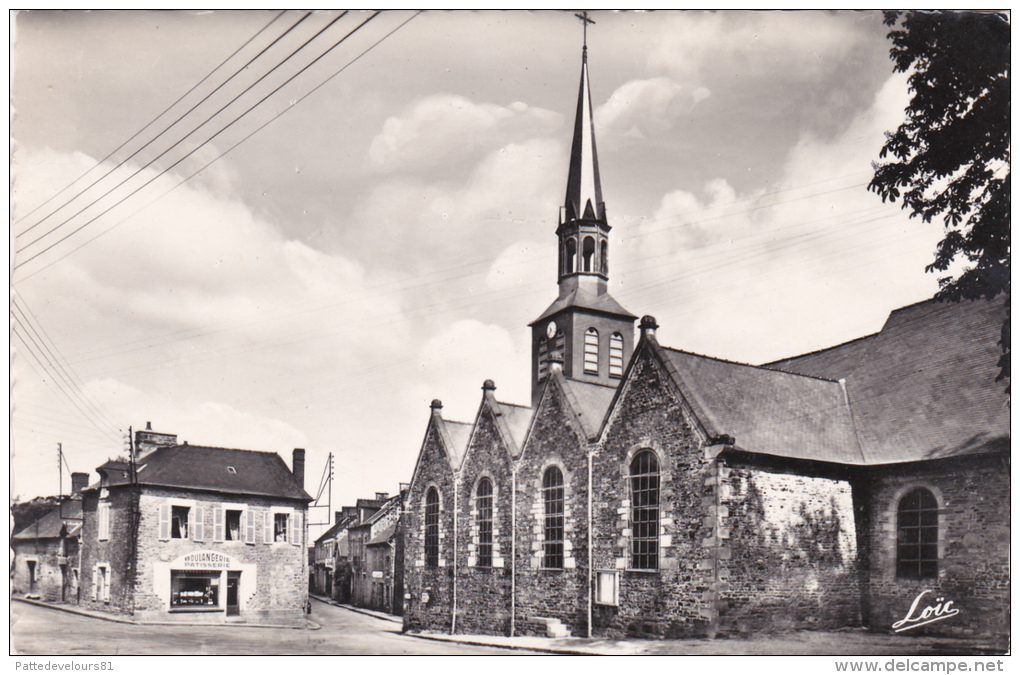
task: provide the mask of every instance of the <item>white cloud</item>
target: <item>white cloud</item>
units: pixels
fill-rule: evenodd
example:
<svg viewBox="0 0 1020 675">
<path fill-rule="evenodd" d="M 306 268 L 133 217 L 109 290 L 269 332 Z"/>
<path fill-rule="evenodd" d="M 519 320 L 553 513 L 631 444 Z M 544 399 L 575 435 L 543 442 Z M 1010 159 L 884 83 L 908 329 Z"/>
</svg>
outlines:
<svg viewBox="0 0 1020 675">
<path fill-rule="evenodd" d="M 485 154 L 498 145 L 517 142 L 548 133 L 560 127 L 564 121 L 561 114 L 515 102 L 509 106 L 473 102 L 465 97 L 446 94 L 437 94 L 418 99 L 402 115 L 390 117 L 384 122 L 382 130 L 372 141 L 369 150 L 369 158 L 375 167 L 388 171 L 414 171 L 453 164 Z"/>
</svg>

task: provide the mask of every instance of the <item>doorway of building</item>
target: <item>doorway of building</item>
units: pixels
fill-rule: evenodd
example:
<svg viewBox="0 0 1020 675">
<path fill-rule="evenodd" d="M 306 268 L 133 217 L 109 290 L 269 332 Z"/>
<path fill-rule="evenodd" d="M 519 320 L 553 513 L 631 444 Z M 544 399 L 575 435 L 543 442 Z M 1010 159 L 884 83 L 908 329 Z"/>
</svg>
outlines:
<svg viewBox="0 0 1020 675">
<path fill-rule="evenodd" d="M 227 581 L 227 597 L 226 612 L 227 616 L 239 616 L 239 584 L 240 572 L 229 571 Z"/>
</svg>

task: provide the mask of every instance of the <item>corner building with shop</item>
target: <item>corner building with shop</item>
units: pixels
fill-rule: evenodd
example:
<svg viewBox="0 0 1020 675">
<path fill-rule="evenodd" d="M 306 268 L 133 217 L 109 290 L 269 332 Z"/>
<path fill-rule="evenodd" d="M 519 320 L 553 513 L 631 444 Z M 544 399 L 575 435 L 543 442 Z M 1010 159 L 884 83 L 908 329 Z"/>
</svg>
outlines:
<svg viewBox="0 0 1020 675">
<path fill-rule="evenodd" d="M 863 626 L 884 632 L 906 616 L 915 598 L 952 600 L 959 616 L 916 628 L 911 634 L 1009 636 L 1009 415 L 1003 383 L 996 382 L 999 332 L 1004 314 L 1002 298 L 945 304 L 928 301 L 894 311 L 881 331 L 825 350 L 756 367 L 660 346 L 652 316 L 638 320 L 608 294 L 609 224 L 601 193 L 585 48 L 565 199 L 557 225 L 558 295 L 532 325 L 531 402 L 528 407 L 498 400 L 494 382 L 484 381 L 478 413 L 470 423 L 444 419 L 440 400 L 434 400 L 404 506 L 405 629 L 510 635 L 674 637 Z"/>
<path fill-rule="evenodd" d="M 311 499 L 304 490 L 304 449 L 294 449 L 292 469 L 275 453 L 177 444 L 176 435 L 137 431 L 135 461 L 110 461 L 97 468 L 101 481 L 82 492 L 81 590 L 79 604 L 85 608 L 132 616 L 135 620 L 288 625 L 302 625 L 308 595 L 307 507 Z"/>
</svg>

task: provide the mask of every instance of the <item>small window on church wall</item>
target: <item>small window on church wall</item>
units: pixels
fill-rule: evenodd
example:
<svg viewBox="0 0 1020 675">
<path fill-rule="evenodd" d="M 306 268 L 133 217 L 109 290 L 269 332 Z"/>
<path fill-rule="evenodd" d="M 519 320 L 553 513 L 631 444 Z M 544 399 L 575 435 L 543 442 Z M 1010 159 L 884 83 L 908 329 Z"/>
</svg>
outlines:
<svg viewBox="0 0 1020 675">
<path fill-rule="evenodd" d="M 586 332 L 584 342 L 584 372 L 598 375 L 598 350 L 599 336 L 597 330 L 593 328 L 589 328 Z"/>
<path fill-rule="evenodd" d="M 487 478 L 483 478 L 479 483 L 476 492 L 476 502 L 478 533 L 478 567 L 492 567 L 493 541 L 493 490 L 491 481 Z"/>
<path fill-rule="evenodd" d="M 603 240 L 601 244 L 601 257 L 600 255 L 601 271 L 603 275 L 608 275 L 608 243 Z"/>
<path fill-rule="evenodd" d="M 916 488 L 904 496 L 899 502 L 897 512 L 897 577 L 911 579 L 937 578 L 938 574 L 938 505 L 934 496 L 928 489 Z"/>
<path fill-rule="evenodd" d="M 438 567 L 439 551 L 439 500 L 438 491 L 434 488 L 430 488 L 426 494 L 425 507 L 425 517 L 424 548 L 426 567 Z"/>
<path fill-rule="evenodd" d="M 659 467 L 656 455 L 651 450 L 643 450 L 636 455 L 630 464 L 632 547 L 632 569 L 644 569 L 653 570 L 658 568 L 659 523 Z"/>
<path fill-rule="evenodd" d="M 623 345 L 623 339 L 621 333 L 613 333 L 610 338 L 609 349 L 609 373 L 610 377 L 622 377 L 624 368 Z"/>
<path fill-rule="evenodd" d="M 595 245 L 594 237 L 586 237 L 583 242 L 582 259 L 584 272 L 590 272 L 594 271 Z"/>
<path fill-rule="evenodd" d="M 571 238 L 566 240 L 565 253 L 566 257 L 565 264 L 565 273 L 570 274 L 576 271 L 577 245 L 575 239 Z"/>
</svg>

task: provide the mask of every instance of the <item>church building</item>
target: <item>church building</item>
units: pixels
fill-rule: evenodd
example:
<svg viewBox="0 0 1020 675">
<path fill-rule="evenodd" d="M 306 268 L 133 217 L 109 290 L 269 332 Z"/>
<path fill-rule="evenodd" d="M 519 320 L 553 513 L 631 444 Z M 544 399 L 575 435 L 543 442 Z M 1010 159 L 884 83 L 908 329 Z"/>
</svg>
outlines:
<svg viewBox="0 0 1020 675">
<path fill-rule="evenodd" d="M 912 634 L 1009 635 L 1009 415 L 1003 384 L 995 382 L 1002 299 L 946 304 L 928 301 L 894 311 L 880 332 L 828 349 L 762 366 L 736 363 L 661 346 L 654 317 L 632 315 L 608 293 L 610 232 L 599 176 L 585 46 L 565 197 L 557 222 L 558 294 L 532 324 L 531 402 L 526 406 L 499 400 L 495 382 L 484 380 L 477 415 L 468 422 L 447 420 L 434 400 L 404 506 L 405 630 L 552 636 L 709 636 L 795 628 L 910 630 Z M 945 619 L 921 625 L 909 615 L 937 605 Z"/>
</svg>

